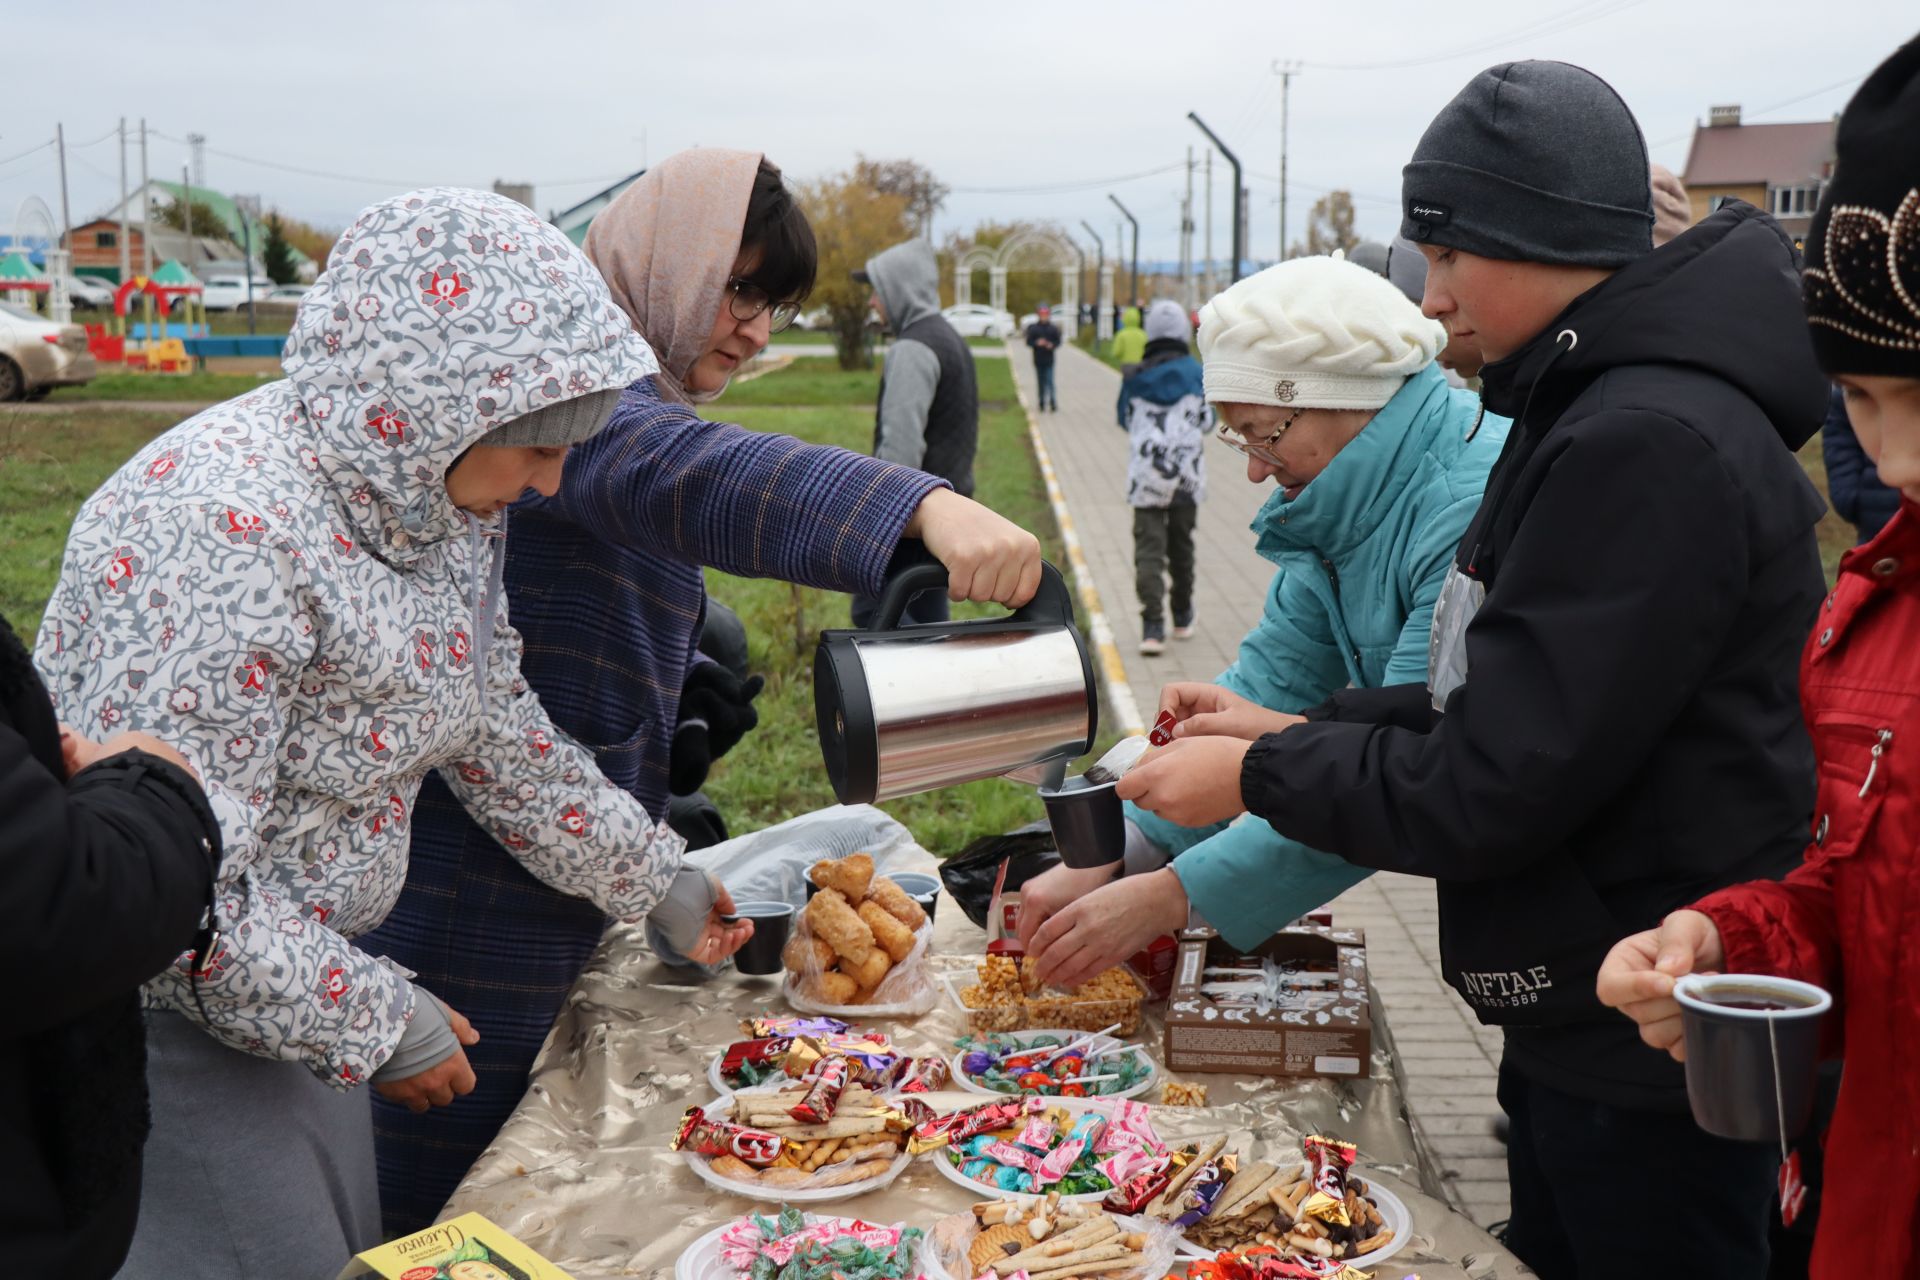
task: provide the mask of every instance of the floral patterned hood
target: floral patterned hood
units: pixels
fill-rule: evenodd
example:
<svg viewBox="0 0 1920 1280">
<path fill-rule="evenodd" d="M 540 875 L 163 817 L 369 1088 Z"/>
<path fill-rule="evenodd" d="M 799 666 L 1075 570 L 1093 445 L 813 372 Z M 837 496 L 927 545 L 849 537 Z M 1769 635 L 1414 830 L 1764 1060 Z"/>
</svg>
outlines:
<svg viewBox="0 0 1920 1280">
<path fill-rule="evenodd" d="M 613 302 L 593 267 L 557 229 L 520 204 L 493 193 L 438 187 L 409 193 L 368 208 L 336 242 L 325 272 L 300 304 L 283 363 L 306 412 L 320 469 L 350 499 L 348 510 L 363 539 L 373 539 L 401 561 L 460 529 L 464 521 L 445 494 L 444 475 L 455 460 L 490 431 L 530 412 L 592 392 L 622 388 L 658 371 L 654 354 Z"/>
</svg>

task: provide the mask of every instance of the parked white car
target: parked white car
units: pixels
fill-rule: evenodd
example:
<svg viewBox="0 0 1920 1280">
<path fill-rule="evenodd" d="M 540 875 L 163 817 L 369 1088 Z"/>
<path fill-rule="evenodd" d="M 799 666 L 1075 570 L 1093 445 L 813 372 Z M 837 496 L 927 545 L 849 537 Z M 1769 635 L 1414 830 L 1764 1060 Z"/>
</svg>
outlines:
<svg viewBox="0 0 1920 1280">
<path fill-rule="evenodd" d="M 280 308 L 295 308 L 312 286 L 299 284 L 285 284 L 271 287 L 263 298 L 256 290 L 256 305 Z"/>
<path fill-rule="evenodd" d="M 75 306 L 99 309 L 111 308 L 116 291 L 116 287 L 98 278 L 70 275 L 66 279 L 69 296 Z"/>
<path fill-rule="evenodd" d="M 204 279 L 203 306 L 210 311 L 226 311 L 244 307 L 248 299 L 248 285 L 246 276 L 217 275 Z M 269 292 L 275 287 L 269 278 L 260 275 L 252 280 L 253 301 L 257 307 L 265 301 Z"/>
<path fill-rule="evenodd" d="M 942 314 L 962 337 L 984 337 L 1002 339 L 1009 337 L 1016 331 L 1015 320 L 1011 313 L 978 304 L 957 304 L 943 310 Z"/>
<path fill-rule="evenodd" d="M 81 384 L 89 381 L 97 374 L 97 361 L 88 348 L 86 333 L 80 325 L 55 323 L 21 307 L 0 303 L 0 401 L 41 398 L 55 386 Z"/>
</svg>

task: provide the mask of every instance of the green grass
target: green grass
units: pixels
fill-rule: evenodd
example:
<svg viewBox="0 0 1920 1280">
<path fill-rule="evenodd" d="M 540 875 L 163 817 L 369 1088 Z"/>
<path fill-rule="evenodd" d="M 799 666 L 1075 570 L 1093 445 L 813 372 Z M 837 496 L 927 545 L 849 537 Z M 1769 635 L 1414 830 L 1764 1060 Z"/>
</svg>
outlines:
<svg viewBox="0 0 1920 1280">
<path fill-rule="evenodd" d="M 267 307 L 256 305 L 256 320 L 255 333 L 259 335 L 283 335 L 289 333 L 295 309 L 287 306 Z M 245 336 L 248 332 L 245 307 L 232 310 L 207 312 L 207 326 L 210 336 Z M 94 309 L 75 307 L 73 324 L 110 324 L 115 318 L 110 309 Z M 129 307 L 128 324 L 145 322 L 145 314 L 136 302 Z M 180 322 L 178 314 L 168 317 L 171 321 Z"/>
<path fill-rule="evenodd" d="M 753 668 L 769 678 L 759 703 L 761 726 L 717 764 L 706 788 L 737 835 L 834 803 L 814 732 L 812 661 L 819 630 L 850 625 L 845 595 L 708 571 L 709 593 L 739 611 L 749 630 Z M 980 363 L 981 433 L 976 465 L 976 497 L 1041 537 L 1046 556 L 1057 565 L 1065 562 L 1041 478 L 1029 450 L 1026 419 L 1014 399 L 1011 372 L 1002 361 Z M 822 386 L 810 360 L 730 390 L 708 413 L 749 427 L 867 452 L 872 447 L 873 413 L 869 407 L 801 405 L 799 397 Z M 880 806 L 911 828 L 924 846 L 944 856 L 982 835 L 1000 833 L 1039 819 L 1043 815 L 1033 788 L 999 780 L 991 780 L 893 801 Z M 994 616 L 1004 612 L 994 606 L 965 604 L 954 607 L 955 617 Z M 737 405 L 736 393 L 760 389 L 755 405 Z"/>
<path fill-rule="evenodd" d="M 725 418 L 736 407 L 766 405 L 874 405 L 878 396 L 879 370 L 843 371 L 832 356 L 802 356 L 784 368 L 729 387 L 717 406 L 709 407 L 709 415 L 716 413 Z"/>
<path fill-rule="evenodd" d="M 831 336 L 828 332 L 792 328 L 770 336 L 770 343 L 774 345 L 831 345 Z M 970 346 L 977 347 L 999 348 L 1005 344 L 1001 338 L 973 337 L 966 340 Z"/>
<path fill-rule="evenodd" d="M 268 375 L 209 372 L 195 372 L 180 374 L 108 372 L 83 385 L 56 388 L 47 397 L 50 402 L 75 402 L 129 400 L 172 401 L 212 403 L 248 393 L 281 376 L 278 372 Z"/>
<path fill-rule="evenodd" d="M 80 504 L 129 456 L 179 420 L 178 414 L 96 408 L 70 414 L 9 412 L 0 405 L 0 548 L 0 608 L 17 632 L 31 643 L 57 577 L 69 529 Z"/>
</svg>

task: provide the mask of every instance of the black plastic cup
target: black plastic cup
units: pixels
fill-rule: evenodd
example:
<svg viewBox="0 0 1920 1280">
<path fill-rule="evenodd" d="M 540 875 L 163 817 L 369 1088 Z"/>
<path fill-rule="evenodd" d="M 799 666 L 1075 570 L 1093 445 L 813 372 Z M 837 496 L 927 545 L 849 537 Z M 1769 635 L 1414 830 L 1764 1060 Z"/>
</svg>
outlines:
<svg viewBox="0 0 1920 1280">
<path fill-rule="evenodd" d="M 1107 866 L 1120 861 L 1124 854 L 1125 828 L 1123 809 L 1115 789 L 1117 781 L 1091 786 L 1080 777 L 1068 778 L 1058 790 L 1039 790 L 1062 862 L 1069 867 L 1084 868 Z"/>
<path fill-rule="evenodd" d="M 938 877 L 931 874 L 916 872 L 904 872 L 886 876 L 904 892 L 921 906 L 931 921 L 935 913 L 941 884 Z"/>
<path fill-rule="evenodd" d="M 795 908 L 788 903 L 771 901 L 750 901 L 736 904 L 735 916 L 752 921 L 754 927 L 753 934 L 733 957 L 736 970 L 744 975 L 763 976 L 779 973 L 783 967 L 782 953 L 789 937 Z"/>
<path fill-rule="evenodd" d="M 1815 1094 L 1821 1019 L 1833 1004 L 1830 994 L 1815 985 L 1761 974 L 1689 975 L 1676 982 L 1675 997 L 1682 1010 L 1688 1092 L 1692 1113 L 1702 1129 L 1719 1137 L 1777 1145 L 1802 1133 L 1810 1118 Z"/>
</svg>

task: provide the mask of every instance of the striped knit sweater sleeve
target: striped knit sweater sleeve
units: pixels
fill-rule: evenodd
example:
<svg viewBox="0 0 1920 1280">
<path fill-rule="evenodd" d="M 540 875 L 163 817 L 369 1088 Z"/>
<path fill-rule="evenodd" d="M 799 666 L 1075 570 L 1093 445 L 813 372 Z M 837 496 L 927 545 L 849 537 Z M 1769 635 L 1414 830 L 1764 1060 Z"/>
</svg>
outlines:
<svg viewBox="0 0 1920 1280">
<path fill-rule="evenodd" d="M 839 449 L 702 419 L 685 406 L 662 400 L 648 378 L 628 390 L 605 430 L 569 455 L 560 494 L 542 505 L 608 542 L 667 555 L 744 576 L 775 577 L 829 590 L 877 594 L 908 519 L 928 493 L 947 483 L 924 473 Z"/>
</svg>

